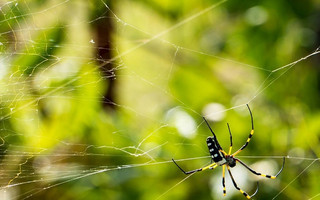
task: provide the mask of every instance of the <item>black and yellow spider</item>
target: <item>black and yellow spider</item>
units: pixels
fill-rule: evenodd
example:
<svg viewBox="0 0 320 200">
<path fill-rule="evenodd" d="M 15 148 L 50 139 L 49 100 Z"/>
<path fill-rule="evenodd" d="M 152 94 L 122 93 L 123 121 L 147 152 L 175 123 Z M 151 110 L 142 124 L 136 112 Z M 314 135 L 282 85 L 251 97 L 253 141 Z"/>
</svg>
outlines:
<svg viewBox="0 0 320 200">
<path fill-rule="evenodd" d="M 235 153 L 231 154 L 232 146 L 233 145 L 232 140 L 232 136 L 230 128 L 228 122 L 227 124 L 230 136 L 230 146 L 228 154 L 222 149 L 217 139 L 215 134 L 208 123 L 204 117 L 203 118 L 210 130 L 213 135 L 208 137 L 206 141 L 213 163 L 209 164 L 208 166 L 190 171 L 185 171 L 176 163 L 173 158 L 172 160 L 177 167 L 186 175 L 202 171 L 209 169 L 214 169 L 219 166 L 222 166 L 222 175 L 223 195 L 226 196 L 225 179 L 225 168 L 227 167 L 228 172 L 235 188 L 241 192 L 244 196 L 250 199 L 258 192 L 258 184 L 256 190 L 254 194 L 250 195 L 238 187 L 232 175 L 230 168 L 235 167 L 237 162 L 238 162 L 246 168 L 251 172 L 256 175 L 272 179 L 275 179 L 282 171 L 284 167 L 285 161 L 285 156 L 283 159 L 283 163 L 281 168 L 279 172 L 275 176 L 263 174 L 255 171 L 248 166 L 243 162 L 237 158 L 234 157 L 243 150 L 249 143 L 254 133 L 254 129 L 253 118 L 251 111 L 247 103 L 247 107 L 249 111 L 251 119 L 252 128 L 248 138 L 245 144 L 238 150 Z"/>
</svg>

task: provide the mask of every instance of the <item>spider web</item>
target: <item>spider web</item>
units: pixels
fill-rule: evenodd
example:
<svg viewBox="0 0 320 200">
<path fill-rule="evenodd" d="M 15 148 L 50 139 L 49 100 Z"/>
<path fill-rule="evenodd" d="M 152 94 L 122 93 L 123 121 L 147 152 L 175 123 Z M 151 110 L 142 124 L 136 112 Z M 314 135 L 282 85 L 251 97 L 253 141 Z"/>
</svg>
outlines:
<svg viewBox="0 0 320 200">
<path fill-rule="evenodd" d="M 252 108 L 256 129 L 252 142 L 239 158 L 246 161 L 253 169 L 274 175 L 280 167 L 283 155 L 287 159 L 285 168 L 278 180 L 257 179 L 239 166 L 232 170 L 239 186 L 250 193 L 258 180 L 261 184 L 257 198 L 276 199 L 282 198 L 293 199 L 298 196 L 308 199 L 318 199 L 320 195 L 316 178 L 318 170 L 317 126 L 316 111 L 310 111 L 310 123 L 303 119 L 304 105 L 294 104 L 300 96 L 288 102 L 271 95 L 280 95 L 284 100 L 287 94 L 293 96 L 291 86 L 297 83 L 301 86 L 311 86 L 298 81 L 312 74 L 315 60 L 320 52 L 310 30 L 302 29 L 306 40 L 301 43 L 315 47 L 307 52 L 300 52 L 285 45 L 292 44 L 296 36 L 287 30 L 282 47 L 265 59 L 273 59 L 277 52 L 286 58 L 278 58 L 277 66 L 258 66 L 248 58 L 239 58 L 237 52 L 242 45 L 240 37 L 231 27 L 237 25 L 237 21 L 230 20 L 226 10 L 231 7 L 230 1 L 218 1 L 194 8 L 177 20 L 165 20 L 144 7 L 142 3 L 126 1 L 112 2 L 99 0 L 92 3 L 71 0 L 42 2 L 17 0 L 1 2 L 0 38 L 1 52 L 0 64 L 1 104 L 1 141 L 1 199 L 52 199 L 62 195 L 66 199 L 89 198 L 93 199 L 136 198 L 158 199 L 187 198 L 183 193 L 192 190 L 189 195 L 198 195 L 202 191 L 210 191 L 212 198 L 220 199 L 222 195 L 221 178 L 221 168 L 205 175 L 198 174 L 184 177 L 170 161 L 173 157 L 184 167 L 194 169 L 207 164 L 209 160 L 205 139 L 209 134 L 201 117 L 211 120 L 219 141 L 225 149 L 229 144 L 225 123 L 229 121 L 233 134 L 235 149 L 241 147 L 251 127 L 246 103 Z M 253 5 L 245 14 L 248 23 L 253 26 L 263 22 L 267 15 L 262 6 Z M 91 31 L 109 21 L 113 22 L 109 40 L 100 42 L 99 33 Z M 234 189 L 227 176 L 227 199 L 242 195 Z M 222 38 L 231 34 L 229 50 L 220 50 Z M 116 82 L 117 99 L 109 98 L 105 91 L 111 88 Z M 207 28 L 201 40 L 193 41 L 201 27 Z M 270 105 L 274 99 L 283 102 L 276 106 Z M 217 27 L 226 30 L 219 32 L 207 27 Z M 310 133 L 304 137 L 298 134 L 303 131 Z M 109 58 L 100 52 L 112 52 Z M 300 189 L 306 179 L 310 184 Z M 294 127 L 292 121 L 303 125 Z M 257 12 L 259 18 L 251 18 Z M 297 27 L 295 22 L 287 26 Z M 286 115 L 282 119 L 280 110 Z M 286 105 L 296 105 L 289 109 Z"/>
</svg>

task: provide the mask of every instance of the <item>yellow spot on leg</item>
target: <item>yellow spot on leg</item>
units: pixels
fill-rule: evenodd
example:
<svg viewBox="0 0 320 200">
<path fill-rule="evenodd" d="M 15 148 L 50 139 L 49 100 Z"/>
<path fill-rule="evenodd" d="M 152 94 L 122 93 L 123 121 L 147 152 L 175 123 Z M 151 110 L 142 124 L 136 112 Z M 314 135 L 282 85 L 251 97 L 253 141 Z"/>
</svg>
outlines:
<svg viewBox="0 0 320 200">
<path fill-rule="evenodd" d="M 230 146 L 228 154 L 230 155 L 232 150 L 232 146 Z"/>
<path fill-rule="evenodd" d="M 212 163 L 214 164 L 211 164 L 203 168 L 202 167 L 202 171 L 209 169 L 215 169 L 218 165 L 216 163 Z"/>
<path fill-rule="evenodd" d="M 242 190 L 240 189 L 239 191 L 246 197 L 248 198 L 246 199 L 251 199 L 251 197 L 246 193 Z"/>
</svg>

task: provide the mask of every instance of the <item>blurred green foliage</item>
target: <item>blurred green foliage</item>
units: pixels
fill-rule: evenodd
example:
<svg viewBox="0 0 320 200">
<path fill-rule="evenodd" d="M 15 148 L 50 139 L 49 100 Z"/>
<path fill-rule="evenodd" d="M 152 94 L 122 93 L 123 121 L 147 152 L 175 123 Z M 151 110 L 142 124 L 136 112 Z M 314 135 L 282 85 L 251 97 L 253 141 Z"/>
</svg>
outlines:
<svg viewBox="0 0 320 200">
<path fill-rule="evenodd" d="M 202 114 L 214 120 L 210 122 L 222 146 L 227 150 L 230 142 L 226 122 L 230 124 L 233 135 L 234 151 L 246 141 L 251 127 L 249 115 L 244 104 L 249 103 L 253 113 L 256 132 L 251 142 L 240 158 L 252 167 L 265 173 L 276 173 L 281 164 L 281 156 L 288 156 L 285 168 L 277 180 L 258 179 L 261 184 L 256 199 L 317 199 L 320 192 L 318 159 L 319 155 L 320 105 L 319 56 L 315 55 L 292 65 L 287 65 L 314 52 L 319 46 L 320 3 L 314 0 L 300 1 L 219 1 L 205 0 L 188 2 L 180 0 L 173 1 L 125 0 L 112 1 L 98 0 L 89 1 L 75 0 L 59 1 L 15 0 L 1 2 L 0 25 L 0 69 L 1 155 L 1 187 L 0 199 L 209 199 L 222 199 L 221 169 L 210 170 L 196 174 L 183 181 L 185 177 L 172 162 L 170 158 L 183 159 L 178 163 L 185 169 L 195 169 L 210 163 L 205 138 L 211 135 L 202 118 Z M 254 189 L 257 178 L 237 166 L 234 170 L 236 180 L 241 188 L 251 194 Z M 227 196 L 223 199 L 239 199 L 244 197 L 232 186 L 227 188 Z M 205 109 L 209 105 L 215 105 L 214 109 Z"/>
</svg>

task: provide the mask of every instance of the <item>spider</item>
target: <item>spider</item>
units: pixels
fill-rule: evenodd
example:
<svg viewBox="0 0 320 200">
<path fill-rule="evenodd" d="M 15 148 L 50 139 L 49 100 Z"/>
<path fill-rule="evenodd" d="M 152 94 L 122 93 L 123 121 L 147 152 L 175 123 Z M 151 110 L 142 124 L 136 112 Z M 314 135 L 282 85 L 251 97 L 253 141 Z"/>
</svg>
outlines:
<svg viewBox="0 0 320 200">
<path fill-rule="evenodd" d="M 250 195 L 237 186 L 230 169 L 231 168 L 235 167 L 237 162 L 242 165 L 255 175 L 260 176 L 267 178 L 274 179 L 281 173 L 284 167 L 285 161 L 285 157 L 283 157 L 283 163 L 281 168 L 278 173 L 274 176 L 260 173 L 255 171 L 239 159 L 235 157 L 239 152 L 246 148 L 250 141 L 254 133 L 254 129 L 253 118 L 250 108 L 248 104 L 246 104 L 250 114 L 251 120 L 251 131 L 245 144 L 238 150 L 235 153 L 231 154 L 233 144 L 232 141 L 232 136 L 229 124 L 227 123 L 228 128 L 230 136 L 230 145 L 228 154 L 222 149 L 217 139 L 215 134 L 211 128 L 204 116 L 203 118 L 207 125 L 213 135 L 208 137 L 206 141 L 211 157 L 211 164 L 208 165 L 202 168 L 197 169 L 185 172 L 176 162 L 173 158 L 172 160 L 174 163 L 183 173 L 187 175 L 202 171 L 209 169 L 213 170 L 214 169 L 219 166 L 222 166 L 222 175 L 223 195 L 226 196 L 225 179 L 225 173 L 226 167 L 229 174 L 233 184 L 235 188 L 241 192 L 247 199 L 251 199 L 258 192 L 259 186 L 257 182 L 257 188 L 255 192 L 251 195 Z"/>
</svg>

